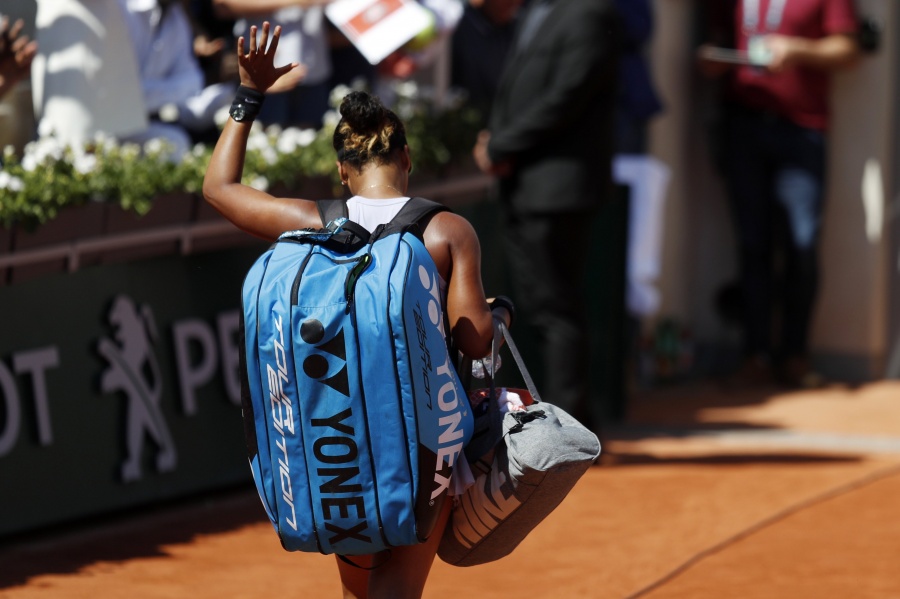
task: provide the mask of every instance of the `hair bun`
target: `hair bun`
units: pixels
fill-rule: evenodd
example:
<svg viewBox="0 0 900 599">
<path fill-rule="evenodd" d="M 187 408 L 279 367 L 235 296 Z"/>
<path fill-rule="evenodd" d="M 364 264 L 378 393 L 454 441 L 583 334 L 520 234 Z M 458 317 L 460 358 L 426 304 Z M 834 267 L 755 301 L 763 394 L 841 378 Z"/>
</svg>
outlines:
<svg viewBox="0 0 900 599">
<path fill-rule="evenodd" d="M 377 98 L 363 91 L 353 91 L 344 97 L 340 106 L 340 114 L 353 130 L 363 134 L 378 132 L 385 122 L 385 108 Z"/>
<path fill-rule="evenodd" d="M 335 128 L 332 138 L 332 144 L 337 153 L 339 162 L 346 162 L 359 169 L 371 161 L 385 162 L 392 159 L 394 152 L 401 151 L 407 143 L 404 125 L 393 111 L 383 105 L 378 97 L 362 91 L 352 91 L 344 97 L 339 108 L 341 119 Z"/>
</svg>

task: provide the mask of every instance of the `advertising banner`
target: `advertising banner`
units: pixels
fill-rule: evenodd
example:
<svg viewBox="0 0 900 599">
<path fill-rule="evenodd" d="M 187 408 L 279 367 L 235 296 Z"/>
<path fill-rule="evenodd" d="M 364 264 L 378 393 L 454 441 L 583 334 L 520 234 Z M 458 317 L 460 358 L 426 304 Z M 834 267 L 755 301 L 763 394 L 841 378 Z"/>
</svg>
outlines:
<svg viewBox="0 0 900 599">
<path fill-rule="evenodd" d="M 0 288 L 0 525 L 0 536 L 57 524 L 79 518 L 251 481 L 241 419 L 238 341 L 240 289 L 244 274 L 263 248 L 254 246 L 191 256 L 175 256 L 122 264 L 97 266 L 73 273 L 51 276 Z"/>
</svg>

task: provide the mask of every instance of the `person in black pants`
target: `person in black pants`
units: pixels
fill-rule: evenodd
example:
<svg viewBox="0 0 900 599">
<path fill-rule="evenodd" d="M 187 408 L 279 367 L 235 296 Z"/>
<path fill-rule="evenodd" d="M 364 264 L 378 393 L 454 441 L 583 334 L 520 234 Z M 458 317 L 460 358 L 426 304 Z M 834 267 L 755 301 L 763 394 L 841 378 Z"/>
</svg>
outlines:
<svg viewBox="0 0 900 599">
<path fill-rule="evenodd" d="M 709 3 L 709 44 L 731 47 L 748 54 L 749 64 L 736 65 L 711 59 L 702 51 L 700 66 L 708 77 L 725 77 L 723 89 L 722 167 L 734 221 L 739 261 L 743 363 L 727 381 L 732 387 L 764 386 L 778 381 L 790 387 L 809 388 L 822 386 L 824 378 L 811 367 L 809 352 L 809 333 L 818 294 L 819 274 L 819 249 L 827 182 L 828 133 L 831 121 L 830 92 L 832 73 L 853 66 L 859 58 L 858 19 L 853 0 L 809 0 L 805 2 L 735 0 Z"/>
<path fill-rule="evenodd" d="M 584 293 L 586 264 L 591 238 L 591 227 L 598 208 L 614 194 L 611 165 L 621 26 L 614 3 L 609 0 L 533 0 L 520 18 L 519 26 L 491 108 L 488 130 L 481 132 L 472 154 L 482 171 L 496 176 L 497 192 L 505 213 L 507 245 L 518 306 L 542 336 L 544 386 L 556 404 L 590 427 L 596 428 L 588 398 L 590 381 L 589 340 Z"/>
</svg>

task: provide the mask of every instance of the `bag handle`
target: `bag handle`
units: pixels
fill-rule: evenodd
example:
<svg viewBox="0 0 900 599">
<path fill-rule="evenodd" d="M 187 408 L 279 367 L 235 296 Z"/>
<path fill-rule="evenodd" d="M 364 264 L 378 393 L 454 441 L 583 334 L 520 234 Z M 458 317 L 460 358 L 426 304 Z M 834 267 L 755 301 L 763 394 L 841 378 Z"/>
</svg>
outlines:
<svg viewBox="0 0 900 599">
<path fill-rule="evenodd" d="M 499 338 L 502 337 L 505 341 L 529 392 L 536 403 L 540 403 L 542 400 L 534 382 L 515 343 L 505 323 L 499 318 L 493 317 L 495 325 L 493 341 L 492 342 L 492 362 L 490 375 L 485 368 L 486 376 L 490 378 L 490 397 L 494 398 L 495 386 L 493 372 L 494 366 L 497 362 L 499 351 Z"/>
<path fill-rule="evenodd" d="M 474 470 L 482 474 L 491 471 L 495 447 L 504 437 L 503 426 L 504 416 L 500 411 L 496 396 L 496 387 L 494 379 L 494 369 L 498 361 L 501 339 L 505 340 L 528 390 L 536 405 L 542 401 L 531 376 L 526 367 L 519 351 L 505 323 L 499 318 L 493 317 L 493 334 L 491 353 L 491 368 L 484 366 L 485 378 L 489 388 L 488 403 L 488 424 L 486 430 L 481 433 L 488 442 L 486 446 L 483 440 L 476 444 L 474 439 L 466 449 L 466 456 Z M 544 412 L 539 409 L 525 412 L 512 412 L 520 428 L 526 420 L 543 417 Z"/>
</svg>

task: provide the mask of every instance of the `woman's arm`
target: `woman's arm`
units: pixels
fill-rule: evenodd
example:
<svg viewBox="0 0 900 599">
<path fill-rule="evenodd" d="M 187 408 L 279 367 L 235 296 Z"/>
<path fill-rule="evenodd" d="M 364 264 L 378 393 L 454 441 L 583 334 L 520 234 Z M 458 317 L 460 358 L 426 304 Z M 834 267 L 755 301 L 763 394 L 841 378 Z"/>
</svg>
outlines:
<svg viewBox="0 0 900 599">
<path fill-rule="evenodd" d="M 425 229 L 425 241 L 430 253 L 434 256 L 439 270 L 448 282 L 447 311 L 453 341 L 462 353 L 473 358 L 482 358 L 490 353 L 493 336 L 493 326 L 492 311 L 485 296 L 481 272 L 481 248 L 476 232 L 469 222 L 461 216 L 444 211 L 434 217 Z M 497 307 L 493 313 L 509 326 L 511 317 L 506 308 Z"/>
<path fill-rule="evenodd" d="M 238 122 L 229 118 L 214 149 L 203 183 L 202 191 L 205 199 L 224 216 L 241 229 L 256 236 L 272 241 L 285 231 L 298 228 L 322 226 L 315 203 L 311 201 L 274 197 L 269 194 L 252 188 L 241 183 L 247 142 L 252 125 L 250 121 Z M 266 48 L 269 35 L 269 24 L 264 22 L 261 37 L 257 45 L 257 27 L 251 27 L 249 52 L 244 54 L 244 39 L 242 35 L 238 40 L 238 54 L 241 82 L 243 86 L 263 93 L 282 77 L 298 66 L 296 63 L 276 68 L 273 63 L 275 51 L 280 34 L 280 27 L 275 28 L 270 46 Z"/>
</svg>

